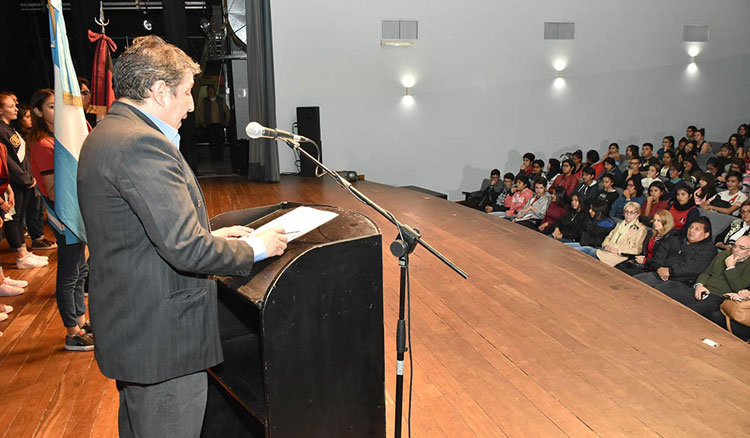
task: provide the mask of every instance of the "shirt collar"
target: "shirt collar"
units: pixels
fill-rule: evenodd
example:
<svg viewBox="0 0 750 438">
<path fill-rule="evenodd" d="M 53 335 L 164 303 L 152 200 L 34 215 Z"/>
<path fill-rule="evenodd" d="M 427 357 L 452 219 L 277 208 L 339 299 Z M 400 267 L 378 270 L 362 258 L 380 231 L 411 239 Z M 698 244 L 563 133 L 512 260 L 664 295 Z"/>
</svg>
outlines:
<svg viewBox="0 0 750 438">
<path fill-rule="evenodd" d="M 180 136 L 178 130 L 168 124 L 157 117 L 144 110 L 140 108 L 135 108 L 140 112 L 145 115 L 148 119 L 152 121 L 165 136 L 175 147 L 179 149 L 180 141 Z"/>
</svg>

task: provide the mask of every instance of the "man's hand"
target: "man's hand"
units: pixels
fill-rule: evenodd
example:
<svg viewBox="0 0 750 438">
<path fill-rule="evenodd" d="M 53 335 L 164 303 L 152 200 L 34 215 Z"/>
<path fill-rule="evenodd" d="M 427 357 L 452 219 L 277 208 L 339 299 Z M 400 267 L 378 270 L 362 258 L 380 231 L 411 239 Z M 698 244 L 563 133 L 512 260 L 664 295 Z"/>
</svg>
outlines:
<svg viewBox="0 0 750 438">
<path fill-rule="evenodd" d="M 282 255 L 287 246 L 287 236 L 284 234 L 285 230 L 281 227 L 265 230 L 256 234 L 255 237 L 260 238 L 265 245 L 267 257 Z"/>
<path fill-rule="evenodd" d="M 33 179 L 32 177 L 32 183 L 26 188 L 34 188 L 36 186 L 37 182 L 34 177 Z"/>
<path fill-rule="evenodd" d="M 541 224 L 540 224 L 538 228 L 541 231 L 545 230 L 548 227 L 549 223 L 545 222 Z"/>
<path fill-rule="evenodd" d="M 9 208 L 11 208 L 15 206 L 15 198 L 14 194 L 11 189 L 11 191 L 7 192 L 9 193 L 7 204 L 9 205 Z"/>
<path fill-rule="evenodd" d="M 708 289 L 704 286 L 702 284 L 696 286 L 694 295 L 696 300 L 702 300 L 702 295 L 705 293 L 710 293 Z"/>
<path fill-rule="evenodd" d="M 493 211 L 493 206 L 489 205 L 487 206 L 485 206 L 485 212 L 489 213 Z"/>
<path fill-rule="evenodd" d="M 559 228 L 557 228 L 553 231 L 552 235 L 554 238 L 559 239 L 563 237 L 561 232 Z"/>
<path fill-rule="evenodd" d="M 218 229 L 211 232 L 214 237 L 231 238 L 249 237 L 253 230 L 254 229 L 243 226 L 235 225 L 237 226 L 231 226 Z"/>
<path fill-rule="evenodd" d="M 667 281 L 668 280 L 670 275 L 668 267 L 661 267 L 657 269 L 657 274 L 663 281 Z"/>
<path fill-rule="evenodd" d="M 737 259 L 734 254 L 730 254 L 725 260 L 725 264 L 727 268 L 733 267 L 736 265 Z"/>
<path fill-rule="evenodd" d="M 645 264 L 646 258 L 645 256 L 639 255 L 635 257 L 635 262 L 642 265 Z"/>
</svg>

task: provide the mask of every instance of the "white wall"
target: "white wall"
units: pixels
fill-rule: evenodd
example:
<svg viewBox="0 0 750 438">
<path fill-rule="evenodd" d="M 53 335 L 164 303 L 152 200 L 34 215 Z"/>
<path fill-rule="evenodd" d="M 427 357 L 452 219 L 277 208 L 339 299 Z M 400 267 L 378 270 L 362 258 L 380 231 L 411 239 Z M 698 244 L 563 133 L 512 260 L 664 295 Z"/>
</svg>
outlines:
<svg viewBox="0 0 750 438">
<path fill-rule="evenodd" d="M 418 185 L 459 198 L 461 190 L 474 190 L 490 169 L 517 170 L 522 154 L 529 150 L 546 159 L 577 148 L 604 150 L 611 140 L 623 145 L 651 141 L 658 144 L 662 135 L 682 136 L 688 123 L 706 127 L 708 140 L 725 141 L 741 122 L 750 121 L 750 2 L 743 0 L 631 0 L 627 1 L 571 0 L 498 1 L 494 0 L 445 1 L 279 0 L 272 1 L 278 127 L 289 128 L 295 120 L 296 106 L 321 106 L 321 128 L 325 162 L 335 170 L 352 169 L 365 174 L 367 179 L 395 185 Z M 411 48 L 384 48 L 379 45 L 381 19 L 419 19 L 419 40 Z M 710 24 L 710 38 L 698 58 L 699 72 L 694 75 L 687 74 L 687 45 L 681 42 L 683 24 Z M 576 21 L 575 41 L 543 41 L 544 21 Z M 412 91 L 416 103 L 410 108 L 402 106 L 400 77 L 410 72 L 418 79 Z M 552 65 L 556 58 L 567 59 L 566 87 L 560 91 L 551 86 L 556 75 Z M 281 148 L 281 171 L 295 171 L 291 152 Z"/>
</svg>

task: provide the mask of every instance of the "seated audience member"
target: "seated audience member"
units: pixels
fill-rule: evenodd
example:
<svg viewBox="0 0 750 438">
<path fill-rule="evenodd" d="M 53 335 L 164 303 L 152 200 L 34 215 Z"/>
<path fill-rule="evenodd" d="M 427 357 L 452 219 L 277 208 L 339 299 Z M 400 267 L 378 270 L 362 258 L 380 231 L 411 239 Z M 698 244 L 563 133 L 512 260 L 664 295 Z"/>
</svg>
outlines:
<svg viewBox="0 0 750 438">
<path fill-rule="evenodd" d="M 554 158 L 548 160 L 548 164 L 546 174 L 546 178 L 551 188 L 553 183 L 557 176 L 561 174 L 561 164 L 559 160 Z"/>
<path fill-rule="evenodd" d="M 579 250 L 591 256 L 595 256 L 596 248 L 600 247 L 603 241 L 615 226 L 615 221 L 609 217 L 606 207 L 606 202 L 596 199 L 588 209 L 589 217 L 581 235 L 579 242 L 566 242 L 565 244 L 571 247 Z"/>
<path fill-rule="evenodd" d="M 609 174 L 605 174 L 601 180 L 601 186 L 602 188 L 597 197 L 597 199 L 601 199 L 607 202 L 608 210 L 610 210 L 615 200 L 619 197 L 619 193 L 617 191 L 614 187 L 614 180 L 613 175 Z"/>
<path fill-rule="evenodd" d="M 591 167 L 585 167 L 582 172 L 582 181 L 576 188 L 574 192 L 580 195 L 585 209 L 598 195 L 600 190 L 597 182 L 595 179 L 595 170 Z"/>
<path fill-rule="evenodd" d="M 583 167 L 583 155 L 581 150 L 575 150 L 571 155 L 571 159 L 572 159 L 574 163 L 573 174 L 577 177 L 579 177 L 579 173 Z"/>
<path fill-rule="evenodd" d="M 667 199 L 668 194 L 664 185 L 660 180 L 658 180 L 651 183 L 648 189 L 648 194 L 642 208 L 642 215 L 639 220 L 648 226 L 651 226 L 652 220 L 656 212 L 662 210 L 667 210 L 669 207 L 669 203 Z"/>
<path fill-rule="evenodd" d="M 616 165 L 614 159 L 610 157 L 604 159 L 602 163 L 604 168 L 602 172 L 597 179 L 601 182 L 605 175 L 610 175 L 614 186 L 620 186 L 624 181 L 624 176 L 622 172 Z"/>
<path fill-rule="evenodd" d="M 681 181 L 675 185 L 675 195 L 668 210 L 673 217 L 675 230 L 681 231 L 683 235 L 691 223 L 698 218 L 700 214 L 693 200 L 693 191 L 685 182 Z"/>
<path fill-rule="evenodd" d="M 547 210 L 551 200 L 551 196 L 547 192 L 547 182 L 545 178 L 538 176 L 533 185 L 534 189 L 534 195 L 518 213 L 513 221 L 528 228 L 536 228 L 545 216 Z"/>
<path fill-rule="evenodd" d="M 641 183 L 644 188 L 645 189 L 649 188 L 652 182 L 657 181 L 662 181 L 659 177 L 659 165 L 652 164 L 647 167 L 646 172 L 646 176 L 641 179 Z"/>
<path fill-rule="evenodd" d="M 680 177 L 685 181 L 694 184 L 697 182 L 702 172 L 695 158 L 689 156 L 684 158 L 682 164 L 684 168 L 683 173 Z"/>
<path fill-rule="evenodd" d="M 674 141 L 675 141 L 673 136 L 665 136 L 662 140 L 661 144 L 662 146 L 657 152 L 657 157 L 659 161 L 663 161 L 664 153 L 668 151 L 674 151 Z"/>
<path fill-rule="evenodd" d="M 638 178 L 639 182 L 642 178 L 642 175 L 640 171 L 641 165 L 641 161 L 639 156 L 635 156 L 629 159 L 629 165 L 624 175 L 624 180 L 632 178 Z"/>
<path fill-rule="evenodd" d="M 641 153 L 641 172 L 644 173 L 648 171 L 649 166 L 654 165 L 658 168 L 659 164 L 659 160 L 653 155 L 653 147 L 652 143 L 647 143 L 642 144 Z"/>
<path fill-rule="evenodd" d="M 665 255 L 662 260 L 657 261 L 654 272 L 648 272 L 636 275 L 635 278 L 669 296 L 671 290 L 678 290 L 686 286 L 692 286 L 699 274 L 703 272 L 711 263 L 716 254 L 716 250 L 711 238 L 711 224 L 707 217 L 699 217 L 688 227 L 686 237 L 664 240 Z"/>
<path fill-rule="evenodd" d="M 688 141 L 692 141 L 691 140 L 685 137 L 682 137 L 678 142 L 677 148 L 676 151 L 676 157 L 677 159 L 677 155 L 683 151 Z"/>
<path fill-rule="evenodd" d="M 735 133 L 730 136 L 727 142 L 732 148 L 732 157 L 744 158 L 744 154 L 742 154 L 743 142 L 742 138 L 739 134 Z"/>
<path fill-rule="evenodd" d="M 573 174 L 573 170 L 575 165 L 572 159 L 565 159 L 561 165 L 562 174 L 557 177 L 552 183 L 548 192 L 553 193 L 555 187 L 560 186 L 564 187 L 568 196 L 571 196 L 579 183 L 578 179 Z"/>
<path fill-rule="evenodd" d="M 641 184 L 641 179 L 638 177 L 631 177 L 626 180 L 626 186 L 623 192 L 615 201 L 612 205 L 610 212 L 611 217 L 620 219 L 624 219 L 623 210 L 624 207 L 627 202 L 636 202 L 640 204 L 644 203 L 645 199 L 643 195 L 643 188 Z"/>
<path fill-rule="evenodd" d="M 533 196 L 533 192 L 529 189 L 528 178 L 525 174 L 516 175 L 515 185 L 511 190 L 511 195 L 507 196 L 505 203 L 506 210 L 503 212 L 494 212 L 490 214 L 502 217 L 507 217 L 511 218 L 516 217 L 519 212 Z"/>
<path fill-rule="evenodd" d="M 730 162 L 734 157 L 730 146 L 725 144 L 721 147 L 719 151 L 715 158 L 718 163 L 717 166 L 720 170 L 721 174 L 730 170 Z"/>
<path fill-rule="evenodd" d="M 622 157 L 619 150 L 619 145 L 616 143 L 611 143 L 608 148 L 608 152 L 604 155 L 603 160 L 605 160 L 608 158 L 612 158 L 614 161 L 616 167 L 618 167 L 622 161 Z"/>
<path fill-rule="evenodd" d="M 485 188 L 471 193 L 467 199 L 463 201 L 459 201 L 458 203 L 471 208 L 479 210 L 485 210 L 486 207 L 494 204 L 498 195 L 496 188 L 499 189 L 500 171 L 497 169 L 492 169 L 490 175 L 490 184 Z"/>
<path fill-rule="evenodd" d="M 695 158 L 697 155 L 696 149 L 696 145 L 694 141 L 689 140 L 685 144 L 684 148 L 678 150 L 677 157 L 677 162 L 683 163 L 686 158 L 691 157 Z"/>
<path fill-rule="evenodd" d="M 707 211 L 714 211 L 720 213 L 737 216 L 739 215 L 739 209 L 742 203 L 748 199 L 747 195 L 740 191 L 741 180 L 742 176 L 736 172 L 731 171 L 727 174 L 726 181 L 728 190 L 720 191 L 709 205 L 704 204 L 703 209 Z"/>
<path fill-rule="evenodd" d="M 584 228 L 589 218 L 588 211 L 582 209 L 582 205 L 578 194 L 573 194 L 570 199 L 570 206 L 568 212 L 559 220 L 554 225 L 554 229 L 551 235 L 554 238 L 562 242 L 575 242 L 579 241 Z"/>
<path fill-rule="evenodd" d="M 714 313 L 720 311 L 720 306 L 724 299 L 724 294 L 731 293 L 736 293 L 746 288 L 750 281 L 750 236 L 742 236 L 735 244 L 731 250 L 719 252 L 713 259 L 708 268 L 701 272 L 692 286 L 682 283 L 672 285 L 668 288 L 664 288 L 663 293 L 705 317 L 710 319 Z M 726 329 L 725 318 L 721 317 L 713 321 Z"/>
<path fill-rule="evenodd" d="M 641 207 L 638 203 L 630 202 L 624 206 L 624 213 L 625 219 L 617 224 L 607 236 L 602 243 L 601 248 L 596 250 L 595 257 L 607 264 L 611 266 L 615 266 L 633 256 L 640 254 L 643 248 L 643 244 L 648 235 L 648 228 L 638 220 L 641 211 Z"/>
<path fill-rule="evenodd" d="M 532 171 L 529 175 L 529 183 L 532 188 L 534 183 L 537 179 L 545 177 L 544 172 L 544 161 L 539 159 L 535 159 L 532 164 Z"/>
<path fill-rule="evenodd" d="M 676 187 L 680 182 L 685 183 L 681 178 L 684 168 L 681 163 L 675 162 L 670 168 L 668 178 L 665 182 L 665 186 L 670 193 L 672 198 Z"/>
<path fill-rule="evenodd" d="M 710 204 L 712 200 L 717 196 L 717 192 L 713 175 L 709 173 L 705 173 L 698 179 L 698 188 L 694 191 L 693 198 L 696 206 L 700 207 L 704 204 Z"/>
<path fill-rule="evenodd" d="M 663 153 L 662 160 L 663 161 L 662 166 L 660 170 L 660 177 L 669 178 L 669 169 L 675 161 L 675 152 L 672 150 L 668 150 Z"/>
<path fill-rule="evenodd" d="M 715 240 L 717 248 L 724 250 L 730 250 L 733 244 L 741 237 L 750 235 L 750 201 L 744 201 L 740 208 L 740 218 L 732 221 L 729 227 L 717 236 Z"/>
<path fill-rule="evenodd" d="M 527 176 L 531 174 L 533 170 L 532 164 L 536 157 L 533 153 L 528 152 L 523 155 L 522 159 L 523 159 L 518 175 L 522 174 Z"/>
<path fill-rule="evenodd" d="M 604 164 L 599 162 L 599 153 L 595 150 L 589 150 L 586 155 L 586 161 L 580 171 L 576 175 L 577 177 L 582 178 L 582 174 L 584 169 L 589 168 L 593 168 L 595 172 L 595 179 L 604 169 Z"/>
<path fill-rule="evenodd" d="M 714 180 L 714 184 L 718 187 L 717 184 L 722 184 L 718 179 L 723 174 L 720 170 L 720 166 L 719 161 L 716 157 L 712 157 L 707 160 L 706 166 L 706 170 L 703 174 L 710 174 Z"/>
<path fill-rule="evenodd" d="M 695 143 L 695 149 L 698 153 L 703 154 L 707 154 L 712 153 L 712 148 L 710 143 L 705 140 L 705 128 L 701 128 L 696 130 L 693 136 L 693 139 Z"/>
<path fill-rule="evenodd" d="M 567 194 L 563 187 L 559 186 L 555 188 L 555 192 L 551 195 L 551 200 L 544 217 L 536 229 L 544 234 L 548 234 L 552 233 L 554 224 L 562 218 L 567 212 L 568 207 Z"/>
<path fill-rule="evenodd" d="M 686 133 L 684 138 L 688 141 L 694 140 L 694 136 L 696 129 L 697 131 L 697 126 L 691 125 L 686 128 Z"/>
<path fill-rule="evenodd" d="M 630 160 L 632 158 L 636 157 L 640 157 L 640 151 L 638 146 L 633 144 L 626 146 L 626 160 Z"/>
<path fill-rule="evenodd" d="M 748 126 L 749 125 L 742 123 L 744 124 L 739 125 L 738 129 L 737 130 L 737 134 L 739 134 L 741 138 L 742 139 L 741 144 L 743 148 L 747 148 L 750 144 L 750 130 Z"/>
<path fill-rule="evenodd" d="M 674 238 L 679 239 L 673 231 L 674 225 L 672 216 L 667 210 L 659 210 L 653 215 L 652 226 L 653 231 L 645 240 L 640 255 L 635 256 L 633 259 L 624 261 L 614 267 L 632 276 L 645 272 L 654 271 L 663 261 L 666 255 L 666 246 L 663 245 L 666 239 Z"/>
<path fill-rule="evenodd" d="M 514 180 L 514 175 L 511 173 L 506 173 L 503 177 L 503 184 L 502 188 L 498 191 L 496 186 L 497 197 L 496 198 L 494 204 L 485 206 L 485 212 L 489 213 L 494 212 L 501 212 L 506 210 L 505 203 L 506 198 L 510 195 L 513 186 Z"/>
</svg>

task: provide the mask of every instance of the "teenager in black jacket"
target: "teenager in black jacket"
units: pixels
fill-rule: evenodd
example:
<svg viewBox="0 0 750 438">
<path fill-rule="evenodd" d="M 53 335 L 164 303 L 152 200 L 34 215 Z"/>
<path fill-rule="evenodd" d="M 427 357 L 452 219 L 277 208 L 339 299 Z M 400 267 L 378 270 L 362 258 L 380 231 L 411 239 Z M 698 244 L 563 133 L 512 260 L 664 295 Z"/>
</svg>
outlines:
<svg viewBox="0 0 750 438">
<path fill-rule="evenodd" d="M 551 237 L 564 242 L 575 242 L 579 241 L 587 220 L 590 219 L 588 212 L 582 209 L 580 194 L 574 193 L 571 197 L 569 211 L 552 226 L 553 231 Z"/>
</svg>

